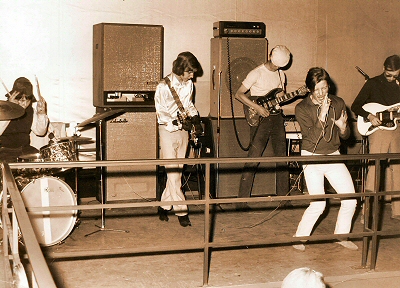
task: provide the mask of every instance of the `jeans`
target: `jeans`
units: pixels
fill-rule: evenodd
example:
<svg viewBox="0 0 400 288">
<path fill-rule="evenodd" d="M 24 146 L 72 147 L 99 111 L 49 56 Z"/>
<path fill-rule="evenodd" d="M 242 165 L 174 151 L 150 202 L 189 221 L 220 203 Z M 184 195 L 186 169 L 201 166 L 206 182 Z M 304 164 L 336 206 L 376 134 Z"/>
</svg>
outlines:
<svg viewBox="0 0 400 288">
<path fill-rule="evenodd" d="M 251 158 L 265 156 L 263 157 L 282 156 L 286 156 L 286 135 L 284 127 L 284 120 L 282 114 L 277 115 L 272 115 L 262 120 L 258 127 L 251 127 L 250 132 L 252 142 L 248 152 L 248 157 Z M 245 198 L 250 197 L 255 174 L 259 163 L 245 163 L 240 183 L 238 198 Z M 288 194 L 289 190 L 289 173 L 286 163 L 276 163 L 277 167 L 276 178 L 276 187 L 277 195 L 284 196 Z M 272 149 L 266 149 L 267 144 L 272 145 Z"/>
</svg>

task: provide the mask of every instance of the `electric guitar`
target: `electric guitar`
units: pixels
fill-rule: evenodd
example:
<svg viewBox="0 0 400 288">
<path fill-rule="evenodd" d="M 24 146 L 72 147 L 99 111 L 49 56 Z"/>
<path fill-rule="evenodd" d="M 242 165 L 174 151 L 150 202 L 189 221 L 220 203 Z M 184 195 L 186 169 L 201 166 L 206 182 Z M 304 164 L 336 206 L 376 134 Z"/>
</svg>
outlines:
<svg viewBox="0 0 400 288">
<path fill-rule="evenodd" d="M 293 92 L 288 93 L 281 95 L 277 95 L 283 91 L 281 88 L 276 88 L 267 93 L 265 96 L 258 97 L 252 101 L 268 110 L 272 115 L 281 113 L 279 108 L 278 104 L 289 101 L 294 98 L 300 96 L 304 96 L 308 92 L 309 92 L 308 88 L 304 85 L 297 90 Z M 246 105 L 243 105 L 244 112 L 247 122 L 251 126 L 256 126 L 259 124 L 261 116 L 257 112 L 255 109 Z"/>
<path fill-rule="evenodd" d="M 204 131 L 199 135 L 196 132 L 196 128 L 194 124 L 192 122 L 192 118 L 193 117 L 189 116 L 187 112 L 179 113 L 179 110 L 177 113 L 177 117 L 179 122 L 182 126 L 183 129 L 189 132 L 189 144 L 194 148 L 198 148 L 199 146 L 199 136 L 205 136 L 204 135 Z"/>
<path fill-rule="evenodd" d="M 390 106 L 386 106 L 381 104 L 375 103 L 367 103 L 361 107 L 366 111 L 378 117 L 382 121 L 381 125 L 377 126 L 373 126 L 369 120 L 359 115 L 357 121 L 357 126 L 358 130 L 361 135 L 366 136 L 370 135 L 379 129 L 388 130 L 395 130 L 397 127 L 397 121 L 400 120 L 400 103 L 395 104 Z"/>
</svg>

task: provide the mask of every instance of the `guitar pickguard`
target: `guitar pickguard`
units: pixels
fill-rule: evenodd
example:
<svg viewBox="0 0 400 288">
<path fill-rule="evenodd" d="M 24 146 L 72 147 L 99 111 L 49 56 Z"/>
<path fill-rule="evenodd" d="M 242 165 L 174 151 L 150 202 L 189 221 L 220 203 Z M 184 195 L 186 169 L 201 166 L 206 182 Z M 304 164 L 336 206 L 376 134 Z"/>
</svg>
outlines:
<svg viewBox="0 0 400 288">
<path fill-rule="evenodd" d="M 378 130 L 395 130 L 397 127 L 397 122 L 400 118 L 399 105 L 400 103 L 390 106 L 386 106 L 376 103 L 368 103 L 363 105 L 363 109 L 368 112 L 378 117 L 382 121 L 381 125 L 377 126 L 373 126 L 369 120 L 361 116 L 358 116 L 357 123 L 357 127 L 360 134 L 364 136 L 368 136 Z"/>
</svg>

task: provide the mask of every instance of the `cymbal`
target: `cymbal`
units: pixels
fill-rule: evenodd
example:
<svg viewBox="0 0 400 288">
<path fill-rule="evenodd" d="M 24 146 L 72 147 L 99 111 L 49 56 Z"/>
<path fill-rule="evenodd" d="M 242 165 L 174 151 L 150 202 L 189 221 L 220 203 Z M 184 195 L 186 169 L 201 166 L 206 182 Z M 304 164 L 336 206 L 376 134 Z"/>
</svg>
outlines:
<svg viewBox="0 0 400 288">
<path fill-rule="evenodd" d="M 70 141 L 83 142 L 87 142 L 92 140 L 92 138 L 88 137 L 83 137 L 79 136 L 75 135 L 77 136 L 64 137 L 58 138 L 58 141 Z"/>
<path fill-rule="evenodd" d="M 99 120 L 102 120 L 108 117 L 121 112 L 126 111 L 123 109 L 113 109 L 115 110 L 110 110 L 102 113 L 98 113 L 96 114 L 92 117 L 78 124 L 77 127 L 83 127 L 87 125 L 88 124 L 95 122 Z"/>
<path fill-rule="evenodd" d="M 0 100 L 0 120 L 9 120 L 21 117 L 25 113 L 25 109 L 19 105 L 11 102 L 7 101 Z"/>
</svg>

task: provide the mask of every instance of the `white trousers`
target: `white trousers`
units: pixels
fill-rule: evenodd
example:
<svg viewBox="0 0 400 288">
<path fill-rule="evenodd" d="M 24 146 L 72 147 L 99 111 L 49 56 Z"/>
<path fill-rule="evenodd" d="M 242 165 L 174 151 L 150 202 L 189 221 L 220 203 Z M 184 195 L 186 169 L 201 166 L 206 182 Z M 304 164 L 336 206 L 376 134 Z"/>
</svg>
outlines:
<svg viewBox="0 0 400 288">
<path fill-rule="evenodd" d="M 170 132 L 166 130 L 164 125 L 159 125 L 160 154 L 161 152 L 160 159 L 168 159 L 185 158 L 188 145 L 188 132 L 180 130 L 174 132 Z M 183 164 L 174 164 L 172 165 L 165 165 L 167 176 L 166 186 L 161 196 L 161 201 L 184 201 L 185 197 L 181 188 L 181 181 Z M 161 206 L 164 210 L 169 210 L 172 208 L 177 216 L 183 216 L 188 214 L 187 209 L 188 211 L 187 205 L 169 205 L 167 206 Z"/>
<path fill-rule="evenodd" d="M 328 164 L 308 164 L 303 166 L 305 179 L 308 191 L 310 195 L 318 195 L 325 194 L 324 183 L 325 176 L 329 182 L 338 194 L 356 193 L 355 191 L 351 176 L 345 164 L 341 163 L 330 163 Z M 316 201 L 312 201 L 307 209 L 306 209 L 298 226 L 295 236 L 299 237 L 304 236 L 309 236 L 316 222 L 325 209 L 326 205 L 326 200 L 318 200 Z M 357 204 L 357 200 L 355 199 L 344 198 L 341 202 L 341 206 L 338 215 L 334 234 L 345 234 L 350 232 L 353 217 Z M 300 155 L 317 155 L 304 150 L 302 150 Z M 337 151 L 330 155 L 338 155 L 341 154 Z"/>
</svg>

